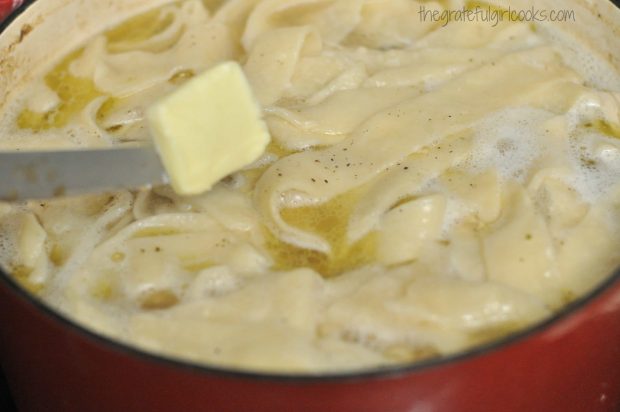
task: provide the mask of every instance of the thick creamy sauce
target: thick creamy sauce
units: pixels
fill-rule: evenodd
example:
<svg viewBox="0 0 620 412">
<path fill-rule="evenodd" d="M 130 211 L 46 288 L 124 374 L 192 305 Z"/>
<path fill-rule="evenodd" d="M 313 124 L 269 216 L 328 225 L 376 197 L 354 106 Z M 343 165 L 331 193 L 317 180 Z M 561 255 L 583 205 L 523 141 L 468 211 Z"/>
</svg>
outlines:
<svg viewBox="0 0 620 412">
<path fill-rule="evenodd" d="M 0 112 L 2 150 L 136 144 L 150 140 L 144 121 L 144 108 L 199 72 L 227 59 L 241 62 L 264 111 L 273 141 L 260 161 L 225 179 L 204 196 L 180 197 L 168 187 L 17 204 L 0 203 L 0 262 L 24 285 L 64 313 L 92 329 L 146 350 L 207 364 L 262 371 L 313 373 L 355 370 L 408 362 L 459 352 L 544 319 L 598 284 L 620 263 L 620 105 L 619 74 L 583 51 L 575 62 L 565 47 L 526 22 L 462 23 L 421 22 L 418 13 L 421 2 L 409 0 L 240 0 L 218 1 L 183 0 L 139 16 L 88 41 L 83 48 L 50 64 L 47 74 L 28 84 Z M 473 7 L 474 3 L 424 2 L 426 8 Z"/>
</svg>

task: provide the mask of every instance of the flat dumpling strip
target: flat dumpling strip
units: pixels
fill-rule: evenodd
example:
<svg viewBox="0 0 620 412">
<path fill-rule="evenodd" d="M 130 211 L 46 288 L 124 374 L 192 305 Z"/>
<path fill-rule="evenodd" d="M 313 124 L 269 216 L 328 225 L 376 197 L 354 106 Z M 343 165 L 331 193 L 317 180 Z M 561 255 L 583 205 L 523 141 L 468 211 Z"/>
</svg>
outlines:
<svg viewBox="0 0 620 412">
<path fill-rule="evenodd" d="M 257 4 L 263 0 L 225 0 L 215 12 L 213 16 L 213 21 L 221 23 L 228 27 L 235 42 L 235 48 L 238 54 L 243 55 L 244 49 L 241 39 L 248 18 Z"/>
<path fill-rule="evenodd" d="M 362 88 L 337 92 L 318 104 L 298 109 L 290 109 L 276 108 L 267 110 L 267 121 L 274 138 L 280 146 L 290 149 L 304 149 L 311 146 L 323 146 L 337 144 L 344 139 L 366 120 L 376 113 L 420 94 L 420 91 L 414 88 L 396 88 L 392 89 L 372 88 Z M 341 110 L 345 106 L 349 110 Z"/>
<path fill-rule="evenodd" d="M 128 327 L 128 340 L 151 352 L 158 353 L 204 364 L 241 370 L 255 370 L 263 372 L 292 373 L 314 372 L 318 366 L 323 370 L 342 370 L 343 365 L 334 364 L 331 360 L 321 359 L 321 354 L 315 344 L 307 336 L 276 321 L 251 322 L 242 319 L 224 320 L 215 319 L 206 321 L 202 318 L 185 316 L 177 317 L 151 313 L 133 316 Z M 352 345 L 348 353 L 343 351 L 349 359 L 353 358 L 356 366 L 364 365 L 372 355 Z M 375 355 L 375 364 L 380 363 L 380 356 Z M 359 353 L 358 357 L 351 356 L 353 351 Z"/>
<path fill-rule="evenodd" d="M 260 227 L 260 217 L 258 212 L 254 208 L 250 198 L 244 194 L 232 189 L 219 185 L 204 195 L 187 199 L 193 210 L 207 213 L 223 226 L 230 230 L 245 233 L 255 236 Z"/>
<path fill-rule="evenodd" d="M 224 25 L 212 24 L 196 26 L 192 29 L 188 28 L 179 41 L 179 45 L 167 53 L 161 53 L 153 55 L 142 52 L 129 52 L 108 57 L 96 70 L 94 80 L 97 87 L 113 96 L 122 97 L 144 90 L 158 83 L 167 81 L 179 72 L 190 70 L 198 73 L 221 61 L 229 60 L 235 56 L 228 30 Z M 214 40 L 210 43 L 194 42 L 193 38 L 209 38 Z M 122 67 L 135 67 L 139 74 L 129 72 Z M 183 62 L 182 66 L 177 62 Z"/>
<path fill-rule="evenodd" d="M 358 88 L 367 76 L 366 70 L 363 63 L 357 62 L 324 49 L 322 54 L 302 56 L 291 79 L 289 88 L 285 92 L 282 100 L 285 104 L 278 105 L 284 107 L 294 105 L 306 104 L 315 105 L 337 91 Z"/>
<path fill-rule="evenodd" d="M 446 136 L 458 133 L 470 127 L 489 113 L 511 105 L 523 105 L 532 101 L 537 102 L 552 91 L 553 86 L 577 79 L 574 73 L 565 69 L 560 59 L 547 48 L 540 48 L 511 54 L 492 64 L 467 72 L 444 85 L 432 93 L 413 98 L 379 113 L 363 124 L 347 140 L 323 150 L 298 153 L 287 157 L 275 163 L 258 182 L 255 191 L 255 200 L 271 230 L 283 240 L 305 248 L 326 252 L 330 250 L 326 241 L 307 233 L 302 233 L 284 222 L 278 213 L 282 207 L 325 202 L 337 195 L 347 192 L 368 182 L 411 154 L 438 141 Z M 284 204 L 283 199 L 294 199 L 294 204 Z M 292 197 L 283 196 L 288 192 L 295 193 Z"/>
<path fill-rule="evenodd" d="M 97 294 L 97 283 L 107 282 L 115 287 L 115 294 L 120 295 L 129 301 L 138 303 L 152 291 L 164 291 L 172 293 L 179 299 L 183 296 L 184 289 L 191 281 L 196 273 L 219 264 L 225 264 L 227 256 L 239 241 L 234 235 L 217 229 L 212 231 L 186 232 L 131 238 L 117 244 L 111 249 L 107 246 L 95 250 L 88 264 L 89 270 L 82 279 L 74 283 L 75 288 L 81 288 L 85 295 L 91 294 L 105 301 L 106 297 Z M 237 267 L 230 265 L 237 272 Z"/>
<path fill-rule="evenodd" d="M 28 201 L 28 209 L 34 213 L 48 236 L 50 244 L 49 256 L 57 266 L 62 266 L 80 243 L 85 231 L 92 227 L 101 216 L 110 206 L 115 204 L 116 194 L 101 194 L 88 196 L 59 198 L 47 201 Z M 125 198 L 123 192 L 122 198 L 128 200 L 131 204 L 131 199 Z"/>
<path fill-rule="evenodd" d="M 359 23 L 361 19 L 361 9 L 365 0 L 264 0 L 254 9 L 248 19 L 242 38 L 242 42 L 246 50 L 250 50 L 262 34 L 283 26 L 297 26 L 310 25 L 316 28 L 324 41 L 330 44 L 337 44 L 351 32 Z"/>
<path fill-rule="evenodd" d="M 150 140 L 150 135 L 144 119 L 147 106 L 153 101 L 155 101 L 172 91 L 177 85 L 169 81 L 154 85 L 145 90 L 120 99 L 110 98 L 105 101 L 97 113 L 96 120 L 97 125 L 109 134 L 115 143 L 146 141 Z M 190 69 L 189 71 L 181 72 L 190 77 L 194 74 Z"/>
<path fill-rule="evenodd" d="M 362 64 L 356 63 L 351 63 L 348 67 L 337 76 L 333 78 L 330 82 L 324 85 L 320 90 L 316 90 L 314 94 L 307 99 L 307 103 L 310 105 L 318 104 L 336 92 L 340 91 L 349 90 L 359 87 L 367 77 L 367 73 L 365 68 Z"/>
<path fill-rule="evenodd" d="M 316 326 L 320 313 L 324 281 L 319 275 L 307 268 L 275 274 L 269 277 L 247 280 L 243 285 L 224 293 L 181 305 L 163 314 L 141 314 L 133 317 L 129 324 L 129 333 L 141 341 L 157 335 L 156 341 L 174 339 L 176 348 L 183 351 L 183 356 L 212 359 L 224 364 L 247 367 L 248 361 L 253 367 L 272 368 L 310 369 L 316 362 L 324 363 L 320 349 L 315 346 Z M 188 329 L 188 323 L 196 326 Z"/>
<path fill-rule="evenodd" d="M 107 50 L 106 39 L 102 36 L 84 51 L 81 58 L 72 64 L 72 72 L 79 76 L 92 78 L 98 90 L 112 96 L 123 97 L 142 91 L 159 83 L 165 82 L 177 73 L 184 70 L 199 72 L 220 61 L 231 59 L 235 56 L 235 45 L 228 28 L 223 24 L 209 19 L 209 15 L 199 1 L 192 1 L 181 5 L 176 18 L 182 20 L 183 26 L 174 47 L 157 53 L 141 50 L 132 50 L 113 54 Z M 209 39 L 209 41 L 195 41 L 198 39 Z"/>
<path fill-rule="evenodd" d="M 479 232 L 479 226 L 477 222 L 465 221 L 461 221 L 451 226 L 449 234 L 450 241 L 447 262 L 450 268 L 449 273 L 463 280 L 467 281 L 482 282 L 487 280 L 487 276 L 485 264 L 482 251 L 482 244 Z"/>
<path fill-rule="evenodd" d="M 159 31 L 150 36 L 144 36 L 135 28 L 127 33 L 127 27 L 123 25 L 104 34 L 99 35 L 90 41 L 79 55 L 70 65 L 70 71 L 75 77 L 92 78 L 96 69 L 98 62 L 102 55 L 113 54 L 120 54 L 135 51 L 142 51 L 155 54 L 163 52 L 173 47 L 178 41 L 185 29 L 186 25 L 191 23 L 191 17 L 187 12 L 197 7 L 202 8 L 198 0 L 189 0 L 182 10 L 177 5 L 168 5 L 139 16 L 137 24 L 143 25 L 150 22 L 154 27 L 160 26 Z M 196 21 L 204 24 L 205 12 L 198 12 L 195 17 Z"/>
<path fill-rule="evenodd" d="M 370 183 L 369 187 L 354 209 L 349 219 L 348 239 L 355 242 L 373 229 L 377 229 L 383 214 L 400 201 L 420 193 L 427 183 L 441 174 L 447 169 L 457 164 L 466 157 L 471 149 L 471 133 L 465 131 L 461 134 L 449 136 L 438 143 L 424 150 L 414 153 L 406 159 L 401 161 Z"/>
<path fill-rule="evenodd" d="M 132 216 L 135 221 L 140 221 L 155 215 L 165 215 L 177 213 L 179 209 L 183 209 L 183 205 L 179 204 L 173 197 L 168 194 L 166 190 L 162 190 L 159 188 L 152 189 L 144 189 L 137 192 L 132 211 Z"/>
<path fill-rule="evenodd" d="M 0 214 L 0 266 L 26 284 L 30 289 L 37 289 L 48 280 L 50 266 L 47 254 L 47 244 L 48 238 L 47 234 L 33 213 L 11 209 L 4 214 Z"/>
<path fill-rule="evenodd" d="M 371 346 L 379 350 L 398 344 L 409 346 L 414 354 L 416 348 L 431 348 L 437 353 L 451 352 L 464 348 L 469 342 L 468 335 L 477 333 L 486 329 L 506 327 L 513 330 L 525 323 L 540 319 L 550 314 L 542 302 L 522 292 L 494 282 L 474 282 L 432 275 L 421 266 L 410 266 L 406 270 L 400 269 L 383 271 L 376 276 L 368 277 L 347 295 L 341 296 L 328 306 L 320 329 L 328 335 L 353 336 L 358 343 Z M 342 277 L 356 277 L 355 272 Z"/>
<path fill-rule="evenodd" d="M 431 90 L 435 88 L 466 71 L 492 62 L 501 57 L 504 53 L 497 50 L 490 50 L 486 49 L 474 50 L 450 48 L 427 48 L 419 50 L 414 50 L 405 58 L 408 62 L 403 64 L 403 62 L 396 67 L 384 67 L 376 72 L 365 81 L 364 86 L 369 87 L 398 87 L 419 86 L 427 90 Z"/>
<path fill-rule="evenodd" d="M 116 192 L 105 206 L 103 211 L 97 218 L 81 235 L 80 241 L 71 252 L 61 268 L 55 275 L 53 284 L 50 284 L 47 293 L 48 298 L 62 311 L 70 311 L 70 302 L 75 300 L 66 298 L 67 289 L 68 285 L 75 281 L 80 271 L 88 260 L 93 251 L 105 236 L 107 229 L 129 212 L 133 201 L 133 196 L 128 191 Z"/>
<path fill-rule="evenodd" d="M 128 38 L 124 25 L 107 32 L 105 36 L 107 40 L 106 44 L 107 50 L 113 53 L 121 53 L 130 51 L 139 50 L 156 53 L 164 51 L 174 45 L 181 35 L 184 29 L 184 25 L 188 23 L 187 19 L 183 19 L 182 12 L 177 5 L 168 5 L 150 12 L 146 14 L 144 18 L 150 18 L 155 23 L 151 23 L 154 28 L 154 34 L 144 36 L 138 35 L 137 38 L 130 36 Z M 186 0 L 190 6 L 183 6 L 186 8 L 202 7 L 196 0 Z M 138 21 L 137 25 L 144 27 L 144 22 Z M 197 14 L 196 18 L 201 19 L 201 14 Z"/>
<path fill-rule="evenodd" d="M 441 249 L 437 243 L 441 235 L 446 207 L 446 198 L 441 195 L 430 195 L 402 204 L 385 213 L 381 221 L 377 251 L 377 261 L 387 265 L 397 265 L 420 259 L 424 261 L 433 261 L 436 257 L 437 251 Z"/>
<path fill-rule="evenodd" d="M 569 293 L 567 300 L 571 300 L 587 292 L 596 286 L 616 269 L 620 263 L 620 250 L 617 246 L 620 242 L 620 211 L 620 192 L 616 184 L 613 191 L 592 207 L 580 222 L 565 232 L 563 240 L 559 245 L 557 252 L 557 264 L 565 287 Z"/>
<path fill-rule="evenodd" d="M 424 316 L 425 311 L 429 320 L 434 318 L 437 323 L 449 330 L 453 329 L 466 331 L 470 333 L 480 332 L 486 329 L 508 326 L 508 330 L 520 328 L 523 324 L 529 324 L 548 316 L 549 312 L 542 301 L 533 296 L 495 282 L 475 282 L 453 279 L 426 278 L 409 284 L 407 288 L 406 303 L 399 308 L 406 313 L 409 308 L 413 309 L 411 313 Z M 398 304 L 393 306 L 388 301 L 387 306 L 391 306 L 396 312 Z"/>
<path fill-rule="evenodd" d="M 479 224 L 487 224 L 493 222 L 499 217 L 502 207 L 502 183 L 500 177 L 494 168 L 490 168 L 481 173 L 473 173 L 467 172 L 458 168 L 454 168 L 447 171 L 439 177 L 439 190 L 448 197 L 453 208 L 451 212 L 453 222 L 447 222 L 448 224 L 455 223 L 454 221 L 461 220 L 466 217 L 470 217 Z"/>
<path fill-rule="evenodd" d="M 289 86 L 299 60 L 305 54 L 318 54 L 321 50 L 322 46 L 320 37 L 312 27 L 308 26 L 276 29 L 269 31 L 259 37 L 250 52 L 244 69 L 253 88 L 254 93 L 261 104 L 267 106 L 276 102 Z"/>
<path fill-rule="evenodd" d="M 361 14 L 361 20 L 353 32 L 344 40 L 345 44 L 379 49 L 404 48 L 415 45 L 416 41 L 427 33 L 439 27 L 442 22 L 419 18 L 421 10 L 431 12 L 442 12 L 444 8 L 439 1 L 386 0 L 369 0 L 364 3 Z"/>
<path fill-rule="evenodd" d="M 77 146 L 95 147 L 110 146 L 114 143 L 114 138 L 104 129 L 97 123 L 97 114 L 100 110 L 102 106 L 106 101 L 106 97 L 101 96 L 90 102 L 79 114 L 79 121 L 84 129 L 80 135 L 79 140 L 72 142 Z"/>
<path fill-rule="evenodd" d="M 263 372 L 284 373 L 316 373 L 316 371 L 341 373 L 350 370 L 367 369 L 392 362 L 381 354 L 358 344 L 335 338 L 322 338 L 310 339 L 305 335 L 279 321 L 266 321 L 256 322 L 235 319 L 235 321 L 214 319 L 207 322 L 203 319 L 196 317 L 177 317 L 150 313 L 136 316 L 131 319 L 128 338 L 133 342 L 151 351 L 202 363 L 243 370 L 258 370 Z"/>
<path fill-rule="evenodd" d="M 482 236 L 483 240 L 484 257 L 489 279 L 502 283 L 523 291 L 542 300 L 551 305 L 557 305 L 561 297 L 561 291 L 559 287 L 562 283 L 562 278 L 556 264 L 556 251 L 544 217 L 537 211 L 525 189 L 512 183 L 504 200 L 505 206 L 501 217 L 496 223 L 485 229 Z"/>
<path fill-rule="evenodd" d="M 137 222 L 156 215 L 171 215 L 181 212 L 187 213 L 191 216 L 206 215 L 228 230 L 251 237 L 257 236 L 261 229 L 259 213 L 254 209 L 251 199 L 244 193 L 229 187 L 224 184 L 219 184 L 209 191 L 201 195 L 188 197 L 176 195 L 170 187 L 166 186 L 140 192 L 137 196 L 134 205 L 133 213 Z M 212 230 L 209 225 L 207 230 Z"/>
<path fill-rule="evenodd" d="M 484 48 L 478 49 L 464 49 L 446 46 L 438 46 L 434 47 L 403 49 L 378 50 L 360 47 L 358 48 L 341 48 L 337 49 L 337 55 L 348 60 L 360 63 L 364 65 L 371 76 L 385 70 L 394 69 L 411 66 L 418 64 L 422 65 L 426 62 L 446 65 L 474 63 L 477 65 L 488 63 L 495 59 L 508 54 L 503 50 L 496 50 Z"/>
<path fill-rule="evenodd" d="M 233 319 L 238 316 L 250 321 L 261 321 L 267 319 L 275 320 L 284 319 L 287 325 L 310 336 L 314 336 L 316 324 L 323 299 L 323 295 L 326 281 L 317 273 L 309 269 L 302 268 L 290 271 L 275 273 L 269 277 L 259 277 L 246 280 L 244 285 L 229 293 L 211 297 L 200 302 L 196 301 L 183 308 L 179 308 L 179 312 L 189 314 L 193 313 L 213 319 Z M 292 289 L 300 293 L 291 293 Z M 267 295 L 269 299 L 261 299 Z"/>
<path fill-rule="evenodd" d="M 575 189 L 568 184 L 572 176 L 571 169 L 567 167 L 544 168 L 534 175 L 527 187 L 527 191 L 534 202 L 538 211 L 544 216 L 550 229 L 556 243 L 560 242 L 566 232 L 582 221 L 589 210 L 590 206 Z"/>
<path fill-rule="evenodd" d="M 185 287 L 191 282 L 193 274 L 217 264 L 225 264 L 237 273 L 256 273 L 266 268 L 269 262 L 257 251 L 247 243 L 247 239 L 239 233 L 227 230 L 207 215 L 200 213 L 170 213 L 156 215 L 142 219 L 130 224 L 94 249 L 86 265 L 89 270 L 80 270 L 74 277 L 68 288 L 72 293 L 90 298 L 109 299 L 113 289 L 115 295 L 119 295 L 131 302 L 140 302 L 153 292 L 173 294 L 176 300 L 181 298 Z M 101 289 L 108 290 L 102 295 Z"/>
<path fill-rule="evenodd" d="M 537 46 L 542 43 L 541 38 L 534 33 L 532 26 L 526 23 L 506 20 L 495 25 L 482 21 L 453 21 L 430 32 L 416 42 L 415 46 L 420 48 L 427 47 L 451 47 L 469 49 L 474 49 L 484 47 L 492 47 L 516 50 Z"/>
<path fill-rule="evenodd" d="M 146 237 L 156 235 L 189 232 L 190 233 L 217 229 L 217 224 L 210 216 L 197 213 L 172 213 L 155 215 L 134 222 L 126 227 L 112 238 L 103 243 L 100 247 L 105 248 L 113 247 L 112 244 L 121 242 L 133 237 Z"/>
<path fill-rule="evenodd" d="M 364 67 L 366 75 L 363 80 L 362 87 L 417 87 L 425 91 L 430 91 L 464 72 L 493 62 L 507 53 L 503 50 L 489 49 L 463 49 L 448 47 L 430 47 L 420 49 L 384 50 L 377 50 L 361 48 L 338 49 L 337 55 L 343 60 Z"/>
</svg>

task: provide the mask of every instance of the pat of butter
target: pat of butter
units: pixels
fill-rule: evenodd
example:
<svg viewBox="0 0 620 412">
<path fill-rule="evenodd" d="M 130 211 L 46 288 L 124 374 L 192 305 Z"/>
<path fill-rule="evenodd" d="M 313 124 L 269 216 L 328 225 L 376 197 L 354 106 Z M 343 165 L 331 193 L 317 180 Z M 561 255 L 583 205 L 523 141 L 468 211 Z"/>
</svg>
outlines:
<svg viewBox="0 0 620 412">
<path fill-rule="evenodd" d="M 270 140 L 269 132 L 261 116 L 261 110 L 253 95 L 249 84 L 239 64 L 232 62 L 225 62 L 190 80 L 178 89 L 149 108 L 147 118 L 157 148 L 174 190 L 181 195 L 195 195 L 210 189 L 214 184 L 226 176 L 252 163 L 262 155 Z"/>
</svg>

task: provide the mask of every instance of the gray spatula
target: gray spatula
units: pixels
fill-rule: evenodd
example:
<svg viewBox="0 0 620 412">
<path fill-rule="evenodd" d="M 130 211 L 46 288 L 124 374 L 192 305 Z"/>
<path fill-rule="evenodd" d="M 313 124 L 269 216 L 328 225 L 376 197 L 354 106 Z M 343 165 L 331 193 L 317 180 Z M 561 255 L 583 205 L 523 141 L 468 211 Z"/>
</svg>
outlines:
<svg viewBox="0 0 620 412">
<path fill-rule="evenodd" d="M 22 151 L 0 152 L 0 200 L 11 201 L 31 199 L 44 199 L 53 197 L 91 193 L 122 188 L 138 188 L 167 182 L 167 177 L 157 152 L 153 146 L 136 147 L 56 151 Z"/>
</svg>

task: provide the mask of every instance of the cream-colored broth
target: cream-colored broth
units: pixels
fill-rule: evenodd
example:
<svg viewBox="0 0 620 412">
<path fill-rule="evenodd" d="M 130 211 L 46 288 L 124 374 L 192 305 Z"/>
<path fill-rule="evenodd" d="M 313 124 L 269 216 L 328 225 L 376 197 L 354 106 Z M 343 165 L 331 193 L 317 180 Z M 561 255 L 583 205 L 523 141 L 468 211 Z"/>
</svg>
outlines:
<svg viewBox="0 0 620 412">
<path fill-rule="evenodd" d="M 169 187 L 24 204 L 0 204 L 0 261 L 24 284 L 58 309 L 96 331 L 151 351 L 205 363 L 251 370 L 312 373 L 357 369 L 407 362 L 453 353 L 506 334 L 547 317 L 600 282 L 620 261 L 619 201 L 620 155 L 618 74 L 592 54 L 577 61 L 568 46 L 527 22 L 430 24 L 419 21 L 419 2 L 406 0 L 231 0 L 221 3 L 186 0 L 159 9 L 88 41 L 81 50 L 50 64 L 47 74 L 31 82 L 3 106 L 0 119 L 1 149 L 103 146 L 147 142 L 150 138 L 143 119 L 144 108 L 188 78 L 224 60 L 240 60 L 260 102 L 274 142 L 259 162 L 226 179 L 202 197 L 177 197 Z M 461 2 L 423 2 L 426 8 L 462 8 Z"/>
</svg>

